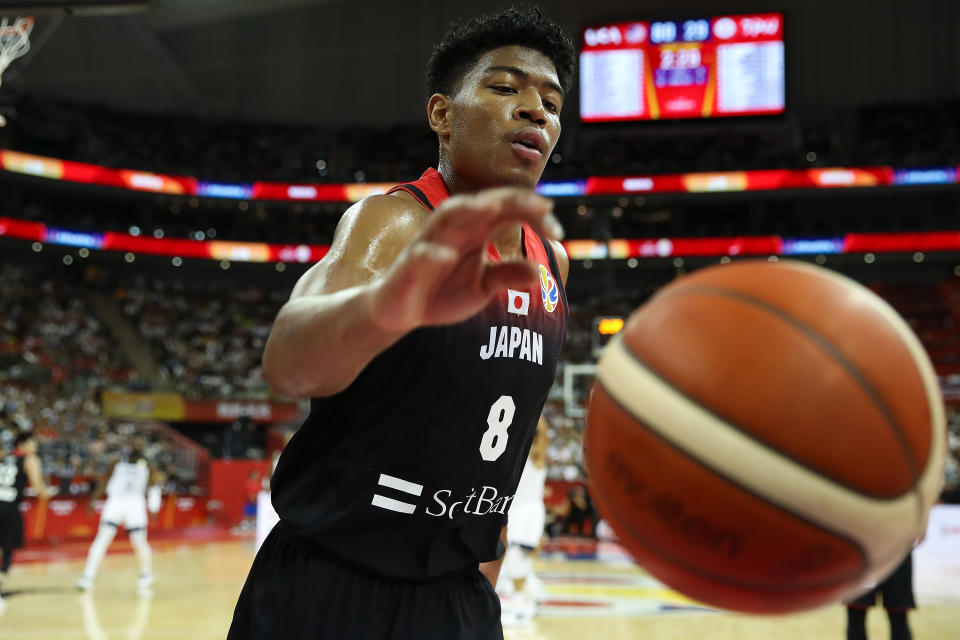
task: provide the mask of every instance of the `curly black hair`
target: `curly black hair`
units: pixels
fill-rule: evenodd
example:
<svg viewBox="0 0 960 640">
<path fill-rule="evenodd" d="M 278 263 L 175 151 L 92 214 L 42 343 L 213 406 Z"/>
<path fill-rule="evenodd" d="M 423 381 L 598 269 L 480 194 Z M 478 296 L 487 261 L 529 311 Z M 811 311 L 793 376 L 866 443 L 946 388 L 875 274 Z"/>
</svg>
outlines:
<svg viewBox="0 0 960 640">
<path fill-rule="evenodd" d="M 538 8 L 529 6 L 514 6 L 501 12 L 451 24 L 442 40 L 434 49 L 429 60 L 426 79 L 428 96 L 436 93 L 451 94 L 455 92 L 457 85 L 474 63 L 486 52 L 503 46 L 518 45 L 538 50 L 553 61 L 562 90 L 567 93 L 572 86 L 575 68 L 576 51 L 572 42 L 557 24 L 542 15 Z"/>
</svg>

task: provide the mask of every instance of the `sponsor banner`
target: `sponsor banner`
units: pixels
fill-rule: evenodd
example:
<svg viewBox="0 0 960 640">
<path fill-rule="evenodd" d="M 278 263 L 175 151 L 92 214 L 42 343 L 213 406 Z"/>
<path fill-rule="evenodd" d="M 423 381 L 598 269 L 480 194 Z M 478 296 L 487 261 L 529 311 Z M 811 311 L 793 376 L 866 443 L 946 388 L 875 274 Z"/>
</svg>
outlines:
<svg viewBox="0 0 960 640">
<path fill-rule="evenodd" d="M 45 501 L 29 498 L 20 503 L 24 522 L 24 536 L 27 541 L 69 540 L 92 539 L 97 532 L 103 500 L 94 501 L 92 509 L 88 509 L 89 498 L 55 498 Z M 163 497 L 157 517 L 149 519 L 148 531 L 163 531 L 205 525 L 207 521 L 206 501 L 192 496 L 169 495 Z"/>
<path fill-rule="evenodd" d="M 64 179 L 64 163 L 60 160 L 11 151 L 3 151 L 0 157 L 4 169 L 12 172 L 52 179 Z"/>
<path fill-rule="evenodd" d="M 956 167 L 945 167 L 943 168 L 903 169 L 895 171 L 894 176 L 893 184 L 902 186 L 919 185 L 931 185 L 956 184 L 958 176 L 958 171 Z"/>
<path fill-rule="evenodd" d="M 30 241 L 45 242 L 47 237 L 47 227 L 42 223 L 0 217 L 0 237 L 5 236 Z"/>
<path fill-rule="evenodd" d="M 958 167 L 904 168 L 876 167 L 756 170 L 728 172 L 708 172 L 638 176 L 597 176 L 572 180 L 546 181 L 537 185 L 537 191 L 549 197 L 576 197 L 594 195 L 623 195 L 649 193 L 694 193 L 760 191 L 784 189 L 818 189 L 957 184 L 960 179 Z M 0 168 L 11 172 L 53 179 L 157 193 L 215 198 L 344 203 L 355 202 L 367 196 L 386 192 L 395 183 L 274 183 L 270 182 L 226 183 L 203 181 L 196 178 L 105 167 L 0 149 Z"/>
<path fill-rule="evenodd" d="M 920 553 L 929 553 L 934 552 L 951 554 L 960 558 L 960 505 L 935 505 L 931 510 L 926 536 L 921 544 L 916 550 Z"/>
<path fill-rule="evenodd" d="M 107 390 L 101 394 L 101 411 L 103 416 L 130 419 L 135 419 L 173 421 L 183 421 L 186 413 L 184 398 L 177 394 L 127 392 L 123 391 Z"/>
<path fill-rule="evenodd" d="M 180 177 L 169 176 L 147 172 L 120 170 L 117 174 L 125 187 L 132 190 L 179 195 L 192 195 L 197 192 L 196 179 Z"/>
<path fill-rule="evenodd" d="M 394 183 L 358 183 L 344 185 L 345 194 L 348 202 L 356 202 L 370 195 L 379 195 L 385 193 L 396 184 Z"/>
<path fill-rule="evenodd" d="M 253 186 L 249 184 L 217 183 L 212 182 L 198 181 L 197 186 L 197 195 L 201 196 L 214 198 L 237 199 L 243 200 L 252 198 L 253 192 Z"/>
<path fill-rule="evenodd" d="M 231 422 L 242 417 L 250 418 L 255 422 L 283 422 L 298 419 L 301 414 L 299 405 L 293 402 L 249 399 L 189 399 L 177 394 L 171 394 L 109 390 L 102 393 L 101 409 L 103 416 L 129 419 L 159 420 L 171 422 L 185 421 L 192 422 Z"/>
<path fill-rule="evenodd" d="M 268 423 L 285 422 L 299 419 L 301 415 L 300 408 L 296 403 L 265 400 L 233 399 L 215 399 L 203 400 L 186 399 L 184 403 L 185 413 L 182 419 L 189 422 L 202 422 L 206 423 L 231 422 L 240 418 L 248 418 L 257 423 Z"/>
<path fill-rule="evenodd" d="M 299 184 L 255 182 L 252 189 L 252 199 L 339 202 L 348 201 L 345 185 L 339 184 Z"/>
<path fill-rule="evenodd" d="M 250 262 L 268 262 L 271 258 L 271 249 L 270 245 L 262 243 L 215 241 L 208 242 L 209 257 L 216 260 L 224 260 Z"/>
</svg>

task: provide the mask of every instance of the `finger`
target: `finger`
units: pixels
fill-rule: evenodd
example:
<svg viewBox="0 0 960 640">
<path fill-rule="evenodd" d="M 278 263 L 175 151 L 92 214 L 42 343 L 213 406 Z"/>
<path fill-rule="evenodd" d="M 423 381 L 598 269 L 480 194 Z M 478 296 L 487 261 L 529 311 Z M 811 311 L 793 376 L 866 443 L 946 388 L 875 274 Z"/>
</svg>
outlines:
<svg viewBox="0 0 960 640">
<path fill-rule="evenodd" d="M 528 261 L 512 261 L 500 263 L 490 263 L 486 266 L 482 279 L 482 288 L 489 295 L 494 295 L 500 291 L 509 288 L 526 289 L 539 280 L 539 276 L 537 268 L 534 264 Z"/>
<path fill-rule="evenodd" d="M 562 240 L 564 233 L 563 228 L 553 213 L 553 201 L 532 191 L 511 189 L 497 189 L 481 194 L 480 197 L 491 198 L 496 209 L 491 223 L 497 228 L 516 222 L 525 222 L 536 228 L 551 239 Z"/>
<path fill-rule="evenodd" d="M 500 228 L 518 222 L 525 222 L 550 238 L 562 239 L 563 229 L 553 214 L 553 202 L 531 191 L 515 188 L 498 188 L 467 196 L 456 196 L 444 203 L 430 221 L 430 233 L 437 241 L 459 245 L 484 243 Z"/>
</svg>

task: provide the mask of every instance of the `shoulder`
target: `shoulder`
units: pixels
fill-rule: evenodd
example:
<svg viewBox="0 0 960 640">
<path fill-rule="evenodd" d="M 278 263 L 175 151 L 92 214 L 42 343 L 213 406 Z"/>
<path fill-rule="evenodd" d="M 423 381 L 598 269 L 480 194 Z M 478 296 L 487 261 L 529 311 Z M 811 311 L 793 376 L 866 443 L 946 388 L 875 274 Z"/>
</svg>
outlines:
<svg viewBox="0 0 960 640">
<path fill-rule="evenodd" d="M 368 196 L 350 207 L 343 215 L 338 225 L 334 240 L 334 245 L 346 235 L 364 235 L 373 236 L 419 230 L 429 213 L 414 197 L 402 191 L 389 194 Z"/>
<path fill-rule="evenodd" d="M 569 257 L 562 243 L 554 240 L 549 240 L 550 244 L 555 254 L 564 284 L 565 285 L 568 279 L 569 271 Z"/>
<path fill-rule="evenodd" d="M 388 269 L 402 250 L 415 238 L 426 222 L 429 212 L 412 197 L 404 192 L 369 196 L 350 207 L 340 219 L 330 248 L 326 256 L 303 275 L 294 288 L 292 298 L 318 293 L 328 293 L 360 284 L 371 280 Z"/>
</svg>

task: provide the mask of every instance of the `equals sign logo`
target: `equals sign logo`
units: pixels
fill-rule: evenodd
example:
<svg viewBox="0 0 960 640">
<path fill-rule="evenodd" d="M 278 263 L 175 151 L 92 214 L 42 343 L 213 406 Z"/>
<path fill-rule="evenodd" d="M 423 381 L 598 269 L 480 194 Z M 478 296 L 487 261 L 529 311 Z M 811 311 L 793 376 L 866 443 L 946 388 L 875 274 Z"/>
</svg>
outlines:
<svg viewBox="0 0 960 640">
<path fill-rule="evenodd" d="M 419 497 L 423 489 L 423 485 L 417 484 L 392 476 L 385 474 L 381 474 L 378 483 L 380 486 L 389 488 Z M 410 503 L 383 496 L 379 494 L 374 494 L 372 500 L 371 505 L 377 507 L 401 513 L 412 514 L 416 508 L 415 504 Z"/>
</svg>

